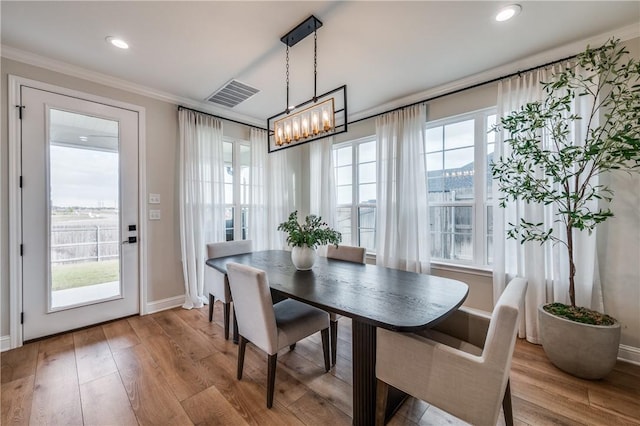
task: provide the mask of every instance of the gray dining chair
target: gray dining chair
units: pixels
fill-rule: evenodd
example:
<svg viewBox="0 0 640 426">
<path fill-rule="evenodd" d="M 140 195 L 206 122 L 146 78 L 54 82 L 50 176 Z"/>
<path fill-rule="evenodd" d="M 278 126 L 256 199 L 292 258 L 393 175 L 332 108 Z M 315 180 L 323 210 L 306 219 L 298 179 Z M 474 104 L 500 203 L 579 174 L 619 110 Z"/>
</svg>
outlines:
<svg viewBox="0 0 640 426">
<path fill-rule="evenodd" d="M 360 247 L 341 245 L 337 246 L 331 245 L 327 245 L 327 258 L 329 258 L 364 264 L 366 257 L 366 248 Z M 336 365 L 337 355 L 337 331 L 339 315 L 330 312 L 331 345 L 332 365 Z"/>
<path fill-rule="evenodd" d="M 423 400 L 467 422 L 479 425 L 496 425 L 502 403 L 506 425 L 513 425 L 509 376 L 521 309 L 528 282 L 522 278 L 515 278 L 508 285 L 496 304 L 491 317 L 462 308 L 452 314 L 433 328 L 416 333 L 400 333 L 380 328 L 377 329 L 376 370 L 377 384 L 376 425 L 384 425 L 388 388 L 392 386 L 419 399 Z"/>
<path fill-rule="evenodd" d="M 231 313 L 231 304 L 232 300 L 227 276 L 211 267 L 207 266 L 205 268 L 204 284 L 205 288 L 209 295 L 209 323 L 213 318 L 213 312 L 215 297 L 223 303 L 224 309 L 224 336 L 227 341 L 229 337 L 229 325 Z M 207 248 L 208 258 L 216 258 L 247 253 L 252 252 L 252 240 L 239 240 L 237 241 L 232 241 L 212 243 L 207 244 Z M 236 329 L 234 327 L 234 341 L 238 341 Z"/>
<path fill-rule="evenodd" d="M 227 264 L 227 273 L 234 302 L 234 308 L 239 331 L 239 341 L 237 375 L 239 381 L 242 377 L 245 351 L 247 342 L 250 342 L 268 354 L 267 394 L 267 408 L 271 408 L 273 404 L 277 358 L 278 351 L 286 347 L 293 350 L 297 342 L 319 331 L 321 335 L 324 355 L 325 372 L 330 370 L 329 349 L 329 318 L 327 312 L 289 298 L 273 305 L 268 279 L 264 271 L 246 265 L 231 262 Z"/>
</svg>

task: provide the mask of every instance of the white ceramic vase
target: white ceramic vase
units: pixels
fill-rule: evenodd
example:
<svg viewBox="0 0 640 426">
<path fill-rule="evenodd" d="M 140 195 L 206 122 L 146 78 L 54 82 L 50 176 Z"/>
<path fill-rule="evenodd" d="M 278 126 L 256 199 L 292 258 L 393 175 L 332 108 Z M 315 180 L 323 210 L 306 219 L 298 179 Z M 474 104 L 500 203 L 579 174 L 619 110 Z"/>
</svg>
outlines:
<svg viewBox="0 0 640 426">
<path fill-rule="evenodd" d="M 305 245 L 301 247 L 293 247 L 292 251 L 291 256 L 292 261 L 297 270 L 310 270 L 313 266 L 315 262 L 316 256 L 316 250 Z"/>
</svg>

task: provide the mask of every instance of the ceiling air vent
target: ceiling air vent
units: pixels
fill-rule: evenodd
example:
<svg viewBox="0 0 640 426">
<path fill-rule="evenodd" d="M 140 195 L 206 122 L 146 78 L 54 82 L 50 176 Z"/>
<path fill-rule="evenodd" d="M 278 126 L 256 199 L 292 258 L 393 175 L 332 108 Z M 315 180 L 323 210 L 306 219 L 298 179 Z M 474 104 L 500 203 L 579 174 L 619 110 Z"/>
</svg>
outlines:
<svg viewBox="0 0 640 426">
<path fill-rule="evenodd" d="M 206 99 L 209 102 L 232 108 L 256 94 L 259 90 L 234 79 L 230 81 Z"/>
</svg>

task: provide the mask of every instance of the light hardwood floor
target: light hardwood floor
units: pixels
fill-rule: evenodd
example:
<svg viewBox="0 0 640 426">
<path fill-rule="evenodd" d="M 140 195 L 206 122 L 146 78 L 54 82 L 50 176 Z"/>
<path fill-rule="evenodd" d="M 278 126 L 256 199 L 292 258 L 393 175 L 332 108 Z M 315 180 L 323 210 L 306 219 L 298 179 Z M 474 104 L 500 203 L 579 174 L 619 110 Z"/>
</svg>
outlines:
<svg viewBox="0 0 640 426">
<path fill-rule="evenodd" d="M 320 337 L 313 336 L 299 343 L 293 352 L 286 350 L 279 353 L 274 406 L 270 411 L 265 406 L 266 356 L 251 345 L 247 348 L 243 381 L 236 380 L 236 346 L 223 338 L 221 305 L 216 304 L 214 323 L 207 322 L 207 308 L 196 310 L 175 309 L 143 317 L 134 317 L 32 343 L 1 354 L 1 424 L 103 425 L 178 425 L 201 424 L 242 425 L 347 425 L 351 423 L 351 371 L 350 324 L 347 318 L 340 319 L 337 365 L 328 373 L 324 373 Z M 520 425 L 640 425 L 640 367 L 619 362 L 614 371 L 603 381 L 585 381 L 564 374 L 549 363 L 540 347 L 519 340 L 516 347 L 511 377 L 515 422 Z M 458 420 L 423 402 L 410 398 L 391 421 L 391 425 L 428 425 L 461 424 Z"/>
</svg>

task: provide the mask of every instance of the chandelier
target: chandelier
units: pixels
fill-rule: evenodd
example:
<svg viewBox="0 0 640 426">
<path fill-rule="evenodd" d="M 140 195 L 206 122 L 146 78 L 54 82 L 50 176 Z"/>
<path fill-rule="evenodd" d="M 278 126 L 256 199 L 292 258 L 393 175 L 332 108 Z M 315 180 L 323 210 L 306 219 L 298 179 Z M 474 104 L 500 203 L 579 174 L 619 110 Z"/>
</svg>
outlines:
<svg viewBox="0 0 640 426">
<path fill-rule="evenodd" d="M 346 84 L 323 94 L 317 96 L 317 29 L 322 26 L 322 22 L 312 15 L 281 38 L 282 42 L 286 45 L 286 106 L 285 110 L 267 119 L 268 139 L 268 149 L 270 153 L 278 150 L 306 143 L 330 136 L 346 132 L 347 128 L 346 113 L 347 115 Z M 289 107 L 289 48 L 305 38 L 312 33 L 314 34 L 314 93 L 312 98 L 293 107 Z"/>
</svg>

